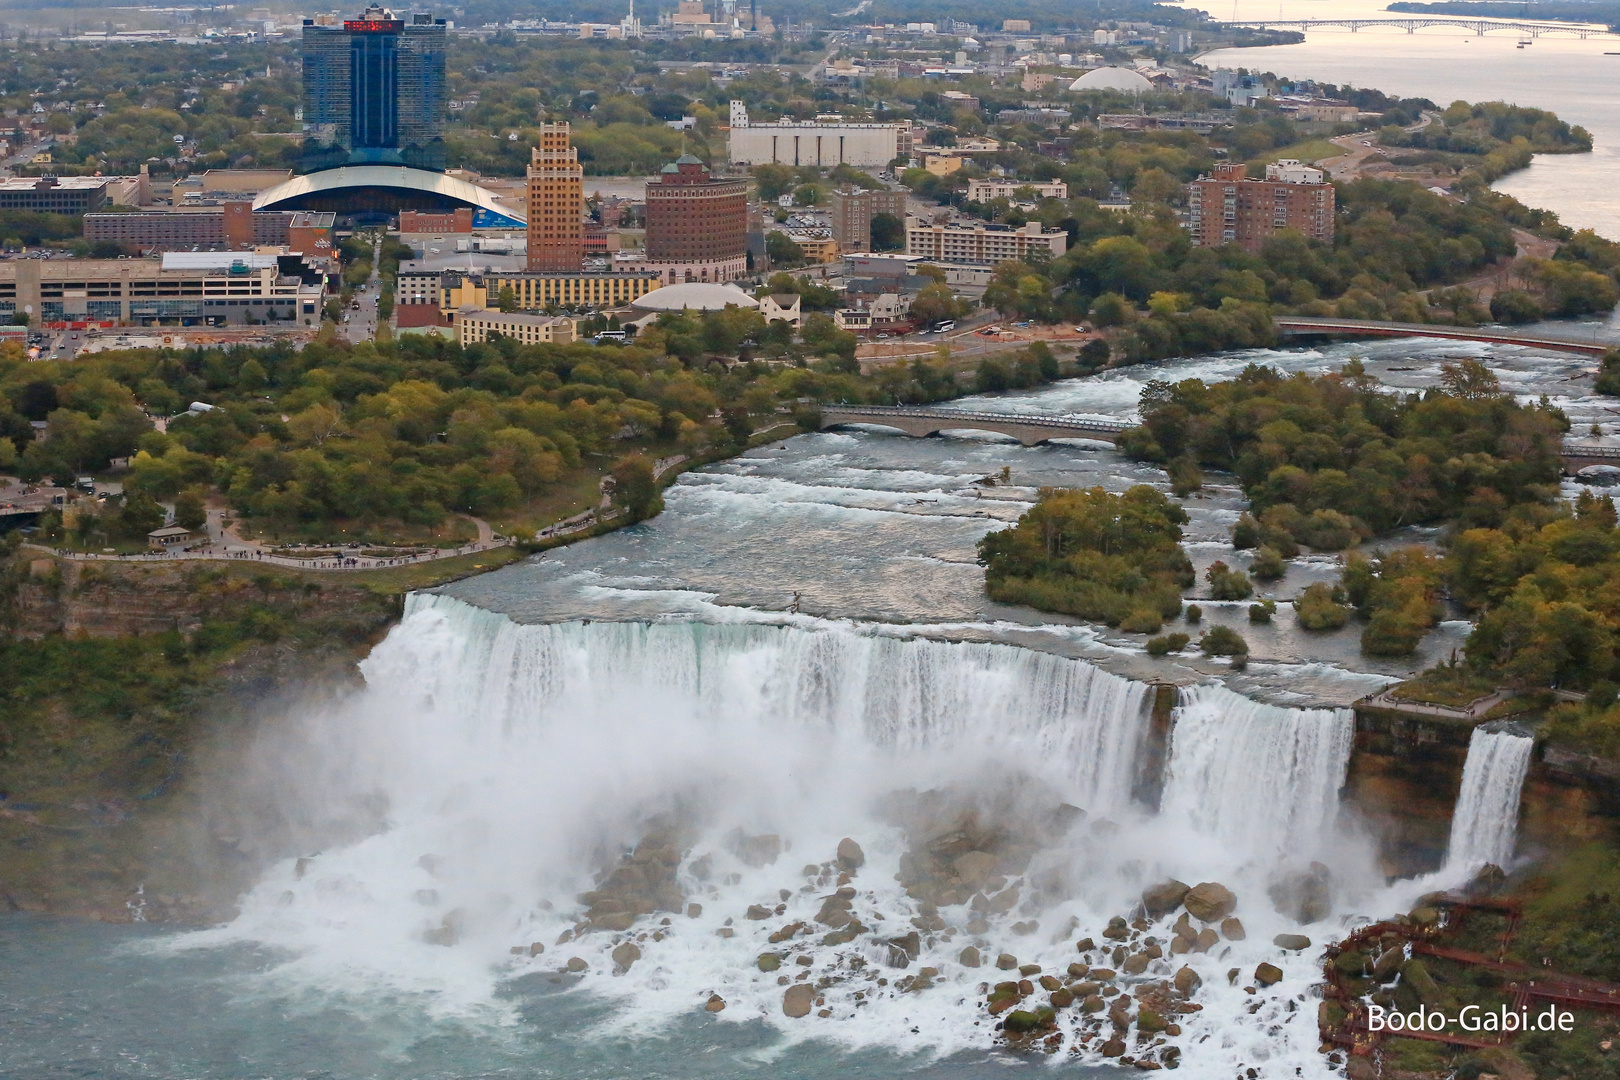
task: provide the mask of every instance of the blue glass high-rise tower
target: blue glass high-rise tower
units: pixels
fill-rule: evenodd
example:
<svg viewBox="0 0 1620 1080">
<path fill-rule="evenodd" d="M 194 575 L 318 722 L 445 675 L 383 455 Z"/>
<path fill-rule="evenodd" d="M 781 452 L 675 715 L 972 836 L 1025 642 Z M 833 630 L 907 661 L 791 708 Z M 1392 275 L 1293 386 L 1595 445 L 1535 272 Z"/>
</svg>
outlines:
<svg viewBox="0 0 1620 1080">
<path fill-rule="evenodd" d="M 302 36 L 305 138 L 303 164 L 305 172 L 361 164 L 395 164 L 442 172 L 445 163 L 442 136 L 445 83 L 445 22 L 421 12 L 402 19 L 386 8 L 372 6 L 357 17 L 341 23 L 304 19 Z"/>
</svg>

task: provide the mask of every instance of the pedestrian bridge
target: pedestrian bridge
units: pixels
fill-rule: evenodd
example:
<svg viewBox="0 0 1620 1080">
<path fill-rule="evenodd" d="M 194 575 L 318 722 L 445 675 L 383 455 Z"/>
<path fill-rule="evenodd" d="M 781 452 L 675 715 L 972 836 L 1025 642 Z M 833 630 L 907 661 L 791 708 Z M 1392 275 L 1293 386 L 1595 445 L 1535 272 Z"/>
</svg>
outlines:
<svg viewBox="0 0 1620 1080">
<path fill-rule="evenodd" d="M 880 406 L 828 405 L 821 409 L 821 429 L 852 425 L 875 425 L 896 429 L 914 437 L 927 437 L 945 431 L 987 431 L 1013 437 L 1027 447 L 1054 439 L 1087 439 L 1114 443 L 1121 432 L 1135 425 L 1124 422 L 1077 419 L 1051 415 L 972 412 L 917 406 L 884 407 Z M 1571 475 L 1590 465 L 1620 465 L 1620 447 L 1565 443 L 1561 453 L 1564 474 Z"/>
<path fill-rule="evenodd" d="M 858 424 L 879 425 L 897 429 L 913 436 L 924 437 L 948 430 L 969 430 L 986 431 L 1012 436 L 1028 447 L 1056 438 L 1078 438 L 1114 442 L 1118 434 L 1133 425 L 1128 423 L 1067 418 L 1056 416 L 971 412 L 925 407 L 903 406 L 897 407 L 829 405 L 821 409 L 821 428 Z"/>
<path fill-rule="evenodd" d="M 1366 320 L 1279 316 L 1272 320 L 1282 337 L 1317 336 L 1344 337 L 1420 337 L 1516 345 L 1600 356 L 1614 346 L 1614 342 L 1583 341 L 1541 333 L 1513 331 L 1497 327 L 1468 327 Z"/>
</svg>

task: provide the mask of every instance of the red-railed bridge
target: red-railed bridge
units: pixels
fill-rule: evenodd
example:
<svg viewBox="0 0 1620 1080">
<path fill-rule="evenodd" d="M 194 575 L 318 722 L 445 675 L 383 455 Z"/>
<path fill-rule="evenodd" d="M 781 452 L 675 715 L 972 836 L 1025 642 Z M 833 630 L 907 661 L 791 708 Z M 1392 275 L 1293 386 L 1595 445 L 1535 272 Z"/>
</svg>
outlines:
<svg viewBox="0 0 1620 1080">
<path fill-rule="evenodd" d="M 1542 333 L 1516 331 L 1493 327 L 1468 327 L 1366 320 L 1287 316 L 1278 316 L 1272 320 L 1283 337 L 1319 336 L 1330 337 L 1416 337 L 1516 345 L 1600 356 L 1616 344 L 1595 340 L 1581 340 Z"/>
</svg>

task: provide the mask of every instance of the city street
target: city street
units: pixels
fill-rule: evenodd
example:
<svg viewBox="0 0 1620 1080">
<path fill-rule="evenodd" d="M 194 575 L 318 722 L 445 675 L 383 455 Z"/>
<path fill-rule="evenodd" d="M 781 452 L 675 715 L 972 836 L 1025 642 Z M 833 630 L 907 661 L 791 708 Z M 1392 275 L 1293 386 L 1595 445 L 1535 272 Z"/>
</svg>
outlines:
<svg viewBox="0 0 1620 1080">
<path fill-rule="evenodd" d="M 344 321 L 340 323 L 341 332 L 348 341 L 355 343 L 374 340 L 377 329 L 377 303 L 380 292 L 380 280 L 377 270 L 380 260 L 380 240 L 373 246 L 372 275 L 354 294 L 354 300 L 359 304 L 359 308 L 346 310 L 343 316 Z"/>
</svg>

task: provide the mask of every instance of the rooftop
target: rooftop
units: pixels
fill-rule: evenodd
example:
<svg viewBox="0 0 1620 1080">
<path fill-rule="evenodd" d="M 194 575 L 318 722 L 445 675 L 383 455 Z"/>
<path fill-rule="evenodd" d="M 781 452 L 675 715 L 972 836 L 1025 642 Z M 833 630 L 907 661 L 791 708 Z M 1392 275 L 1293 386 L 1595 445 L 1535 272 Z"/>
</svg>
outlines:
<svg viewBox="0 0 1620 1080">
<path fill-rule="evenodd" d="M 76 190 L 94 190 L 105 186 L 110 178 L 103 176 L 28 177 L 13 177 L 0 178 L 0 191 L 23 191 L 50 188 Z"/>
</svg>

